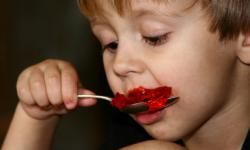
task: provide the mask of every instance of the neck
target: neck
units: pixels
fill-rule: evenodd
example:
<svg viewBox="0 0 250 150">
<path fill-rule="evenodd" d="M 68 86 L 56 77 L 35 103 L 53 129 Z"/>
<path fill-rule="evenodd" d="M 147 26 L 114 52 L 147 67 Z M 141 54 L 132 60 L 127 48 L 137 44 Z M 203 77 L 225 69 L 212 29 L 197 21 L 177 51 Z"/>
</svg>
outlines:
<svg viewBox="0 0 250 150">
<path fill-rule="evenodd" d="M 187 148 L 191 150 L 201 150 L 199 149 L 208 150 L 219 150 L 223 149 L 232 150 L 240 150 L 242 146 L 248 132 L 250 125 L 250 116 L 249 118 L 250 110 L 249 91 L 250 87 L 249 80 L 249 66 L 239 77 L 238 75 L 234 81 L 238 81 L 233 83 L 230 92 L 231 93 L 227 102 L 219 111 L 215 112 L 213 116 L 191 135 L 188 136 L 183 140 Z"/>
<path fill-rule="evenodd" d="M 207 122 L 205 126 L 203 126 L 200 128 L 193 134 L 187 137 L 184 141 L 188 149 L 193 150 L 197 150 L 201 149 L 206 150 L 220 150 L 224 149 L 231 150 L 240 150 L 245 138 L 247 133 L 249 129 L 249 123 L 246 121 L 249 120 L 249 116 L 247 117 L 243 117 L 239 115 L 241 114 L 234 114 L 234 111 L 230 111 L 227 115 L 219 116 L 219 115 L 212 119 Z"/>
</svg>

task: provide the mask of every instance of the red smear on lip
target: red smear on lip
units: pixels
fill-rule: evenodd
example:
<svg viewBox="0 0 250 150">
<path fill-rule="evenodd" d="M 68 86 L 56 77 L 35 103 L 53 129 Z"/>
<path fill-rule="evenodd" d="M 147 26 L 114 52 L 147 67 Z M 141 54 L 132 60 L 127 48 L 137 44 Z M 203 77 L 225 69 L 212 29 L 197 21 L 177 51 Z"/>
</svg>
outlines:
<svg viewBox="0 0 250 150">
<path fill-rule="evenodd" d="M 139 102 L 144 102 L 148 105 L 149 109 L 147 112 L 154 112 L 165 107 L 166 102 L 167 104 L 168 99 L 171 95 L 172 89 L 171 87 L 164 86 L 153 89 L 147 89 L 143 87 L 139 87 L 129 91 L 127 96 L 126 96 L 123 94 L 117 93 L 113 99 L 112 101 L 112 105 L 120 110 L 121 110 L 128 105 L 133 104 Z"/>
</svg>

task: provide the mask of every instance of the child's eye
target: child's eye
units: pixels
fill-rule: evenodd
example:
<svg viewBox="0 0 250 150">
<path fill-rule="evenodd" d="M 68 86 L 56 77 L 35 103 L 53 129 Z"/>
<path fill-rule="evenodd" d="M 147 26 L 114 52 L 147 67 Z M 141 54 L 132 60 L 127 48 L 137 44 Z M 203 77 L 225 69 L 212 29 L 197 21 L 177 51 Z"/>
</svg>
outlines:
<svg viewBox="0 0 250 150">
<path fill-rule="evenodd" d="M 109 50 L 111 52 L 115 52 L 115 51 L 118 47 L 118 41 L 114 41 L 108 44 L 104 45 L 102 49 L 104 50 L 102 51 Z"/>
<path fill-rule="evenodd" d="M 150 45 L 153 46 L 157 46 L 165 43 L 166 41 L 167 43 L 169 33 L 165 33 L 165 34 L 158 36 L 153 36 L 151 37 L 147 36 L 143 36 L 144 41 Z"/>
</svg>

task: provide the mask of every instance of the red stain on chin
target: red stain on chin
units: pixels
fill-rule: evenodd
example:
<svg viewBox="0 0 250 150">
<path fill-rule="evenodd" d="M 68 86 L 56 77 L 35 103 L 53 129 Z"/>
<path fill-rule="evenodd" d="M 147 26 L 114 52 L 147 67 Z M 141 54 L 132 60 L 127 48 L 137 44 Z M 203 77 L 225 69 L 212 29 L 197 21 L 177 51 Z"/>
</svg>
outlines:
<svg viewBox="0 0 250 150">
<path fill-rule="evenodd" d="M 169 97 L 172 95 L 172 89 L 171 87 L 163 86 L 162 87 L 158 87 L 153 89 L 147 89 L 143 87 L 140 87 L 130 90 L 126 96 L 124 94 L 116 93 L 116 94 L 112 101 L 112 105 L 120 110 L 128 105 L 139 102 L 144 102 L 148 105 L 149 109 L 146 113 L 154 112 L 163 108 L 167 102 Z"/>
</svg>

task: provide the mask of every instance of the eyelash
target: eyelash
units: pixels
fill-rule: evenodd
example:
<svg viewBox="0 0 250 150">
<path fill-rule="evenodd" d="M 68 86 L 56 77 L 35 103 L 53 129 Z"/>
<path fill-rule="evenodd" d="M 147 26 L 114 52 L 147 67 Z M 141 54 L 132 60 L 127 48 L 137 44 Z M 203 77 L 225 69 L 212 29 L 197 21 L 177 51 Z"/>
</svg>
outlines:
<svg viewBox="0 0 250 150">
<path fill-rule="evenodd" d="M 167 42 L 169 34 L 170 33 L 166 33 L 162 35 L 149 37 L 150 36 L 143 36 L 143 40 L 147 43 L 152 46 L 156 46 L 164 44 L 166 42 Z"/>
<path fill-rule="evenodd" d="M 103 49 L 103 53 L 105 50 L 109 50 L 111 52 L 115 52 L 115 51 L 118 47 L 118 41 L 114 41 L 112 42 L 107 44 L 103 46 L 102 51 Z"/>
<path fill-rule="evenodd" d="M 166 42 L 167 42 L 169 34 L 170 33 L 166 33 L 162 35 L 149 37 L 150 36 L 143 36 L 143 40 L 147 43 L 152 46 L 156 46 L 164 44 Z M 118 47 L 118 41 L 114 41 L 112 42 L 107 44 L 103 46 L 102 50 L 105 51 L 105 50 L 109 50 L 110 52 L 114 52 Z"/>
</svg>

